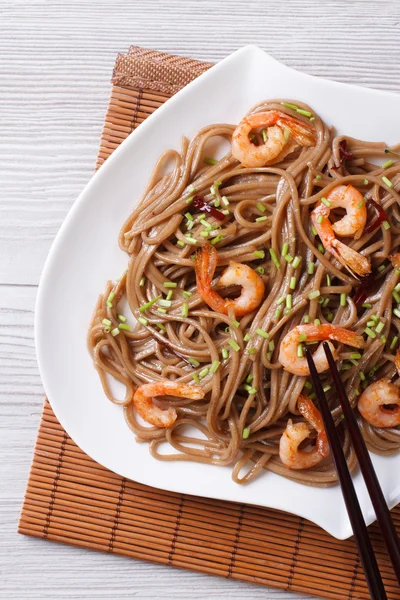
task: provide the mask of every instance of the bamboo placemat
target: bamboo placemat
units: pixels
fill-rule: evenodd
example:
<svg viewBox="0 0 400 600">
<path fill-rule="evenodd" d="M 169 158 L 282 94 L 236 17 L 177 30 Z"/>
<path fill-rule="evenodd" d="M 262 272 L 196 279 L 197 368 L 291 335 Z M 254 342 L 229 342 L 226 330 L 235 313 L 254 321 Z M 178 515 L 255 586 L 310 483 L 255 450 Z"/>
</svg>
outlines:
<svg viewBox="0 0 400 600">
<path fill-rule="evenodd" d="M 338 541 L 313 524 L 301 518 L 269 509 L 202 498 L 159 490 L 122 478 L 99 465 L 81 451 L 63 429 L 46 401 L 44 407 L 19 525 L 19 532 L 41 538 L 178 567 L 332 599 L 368 599 L 369 595 L 353 540 Z M 98 168 L 132 130 L 180 88 L 212 65 L 136 47 L 131 47 L 128 55 L 118 55 L 112 79 L 113 86 L 104 126 L 97 163 Z M 400 599 L 400 593 L 377 526 L 370 528 L 389 599 Z M 400 532 L 400 505 L 393 512 L 395 523 Z"/>
</svg>

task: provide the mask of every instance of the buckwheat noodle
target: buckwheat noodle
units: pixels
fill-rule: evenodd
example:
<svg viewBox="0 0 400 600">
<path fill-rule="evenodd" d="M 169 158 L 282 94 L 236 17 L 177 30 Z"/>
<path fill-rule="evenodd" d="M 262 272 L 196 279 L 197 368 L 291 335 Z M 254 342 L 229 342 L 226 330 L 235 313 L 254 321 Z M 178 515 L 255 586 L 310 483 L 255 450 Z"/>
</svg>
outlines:
<svg viewBox="0 0 400 600">
<path fill-rule="evenodd" d="M 400 163 L 396 148 L 336 135 L 308 106 L 293 100 L 285 101 L 313 114 L 312 120 L 285 106 L 281 99 L 260 103 L 249 112 L 280 110 L 314 126 L 317 141 L 314 147 L 297 148 L 277 164 L 260 168 L 244 168 L 229 152 L 217 162 L 204 160 L 205 146 L 213 138 L 231 139 L 235 126 L 227 124 L 210 125 L 200 130 L 190 141 L 184 138 L 180 152 L 171 149 L 161 154 L 141 201 L 122 226 L 118 242 L 129 258 L 127 270 L 117 282 L 108 282 L 97 304 L 88 335 L 88 345 L 108 399 L 124 409 L 126 420 L 139 442 L 148 442 L 152 456 L 167 461 L 185 460 L 232 467 L 234 482 L 247 483 L 265 469 L 305 484 L 324 487 L 337 481 L 334 468 L 329 458 L 310 469 L 297 471 L 286 468 L 279 458 L 279 441 L 290 416 L 295 422 L 303 420 L 295 407 L 300 393 L 311 394 L 308 378 L 290 374 L 277 362 L 281 339 L 308 314 L 309 322 L 333 323 L 362 334 L 372 314 L 378 316 L 385 326 L 374 338 L 368 337 L 360 359 L 354 359 L 354 350 L 340 344 L 338 367 L 355 411 L 359 392 L 372 381 L 386 376 L 398 383 L 393 360 L 400 334 L 400 320 L 393 312 L 392 293 L 400 278 L 387 257 L 400 249 Z M 336 185 L 350 183 L 361 191 L 368 203 L 368 223 L 377 217 L 370 199 L 385 209 L 388 226 L 345 242 L 371 260 L 375 280 L 363 307 L 355 304 L 353 297 L 359 282 L 321 246 L 310 219 L 311 209 Z M 233 314 L 227 316 L 211 310 L 197 293 L 193 259 L 197 249 L 217 237 L 218 276 L 232 259 L 260 269 L 266 285 L 265 298 L 256 311 L 241 318 L 238 328 Z M 203 400 L 159 398 L 160 407 L 177 407 L 178 419 L 170 429 L 143 426 L 137 419 L 132 400 L 135 389 L 142 384 L 167 379 L 190 383 L 198 376 L 206 394 Z M 371 426 L 357 414 L 369 450 L 387 455 L 400 449 L 400 427 L 385 429 Z M 349 466 L 354 469 L 355 459 L 335 396 L 329 371 L 321 375 L 342 439 Z M 212 229 L 208 238 L 202 236 L 201 212 L 191 206 L 194 195 L 226 212 L 223 223 L 207 213 Z M 110 387 L 110 377 L 125 385 L 125 399 L 115 399 Z M 285 242 L 290 256 L 302 258 L 297 269 L 281 255 Z M 172 304 L 164 308 L 157 302 L 140 312 L 139 308 L 161 295 L 164 300 Z M 385 157 L 392 159 L 384 168 L 370 161 Z M 204 371 L 218 359 L 222 363 L 214 373 Z M 274 249 L 281 265 L 278 270 L 268 249 Z M 279 301 L 292 293 L 292 309 Z M 270 334 L 267 339 L 255 333 L 259 327 Z M 258 392 L 250 396 L 246 378 Z M 227 290 L 228 296 L 236 297 L 240 288 Z M 320 290 L 320 298 L 309 299 L 310 292 Z M 294 291 L 288 286 L 295 275 L 297 282 Z M 229 339 L 238 344 L 238 352 L 227 343 Z M 165 282 L 177 283 L 177 287 L 165 289 Z M 341 294 L 346 294 L 346 306 L 340 305 Z M 309 275 L 309 263 L 315 263 L 315 271 Z M 164 451 L 165 442 L 175 451 Z M 191 210 L 193 221 L 184 216 Z M 188 304 L 188 315 L 181 309 Z"/>
</svg>

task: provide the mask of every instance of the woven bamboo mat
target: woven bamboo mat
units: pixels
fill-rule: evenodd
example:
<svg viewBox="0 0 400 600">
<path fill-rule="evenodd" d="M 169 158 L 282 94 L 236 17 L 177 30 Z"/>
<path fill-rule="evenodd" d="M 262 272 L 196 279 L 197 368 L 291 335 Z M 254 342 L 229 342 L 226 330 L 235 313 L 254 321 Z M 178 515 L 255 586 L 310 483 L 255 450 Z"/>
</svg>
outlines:
<svg viewBox="0 0 400 600">
<path fill-rule="evenodd" d="M 19 526 L 20 533 L 83 547 L 192 570 L 332 599 L 368 599 L 369 595 L 353 540 L 338 541 L 313 524 L 301 518 L 273 510 L 157 490 L 125 479 L 100 466 L 81 451 L 62 428 L 46 400 L 44 407 Z M 172 95 L 212 65 L 132 46 L 128 55 L 118 55 L 112 79 L 113 86 L 104 126 L 97 163 L 98 168 L 130 132 Z M 370 528 L 389 599 L 400 599 L 400 594 L 378 528 L 374 525 Z M 400 505 L 393 512 L 396 525 L 400 532 Z"/>
</svg>

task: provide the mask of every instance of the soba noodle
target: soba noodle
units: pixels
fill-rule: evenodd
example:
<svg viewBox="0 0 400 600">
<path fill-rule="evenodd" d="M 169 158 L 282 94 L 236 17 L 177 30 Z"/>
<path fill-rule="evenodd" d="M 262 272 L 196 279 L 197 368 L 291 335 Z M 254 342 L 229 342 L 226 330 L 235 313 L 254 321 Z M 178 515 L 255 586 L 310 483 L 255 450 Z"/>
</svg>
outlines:
<svg viewBox="0 0 400 600">
<path fill-rule="evenodd" d="M 148 443 L 152 455 L 161 460 L 183 460 L 231 466 L 236 483 L 247 483 L 265 469 L 306 484 L 322 486 L 336 482 L 335 470 L 329 458 L 312 468 L 301 470 L 287 469 L 279 458 L 279 441 L 290 417 L 296 422 L 303 420 L 296 407 L 301 392 L 313 397 L 310 380 L 284 370 L 278 359 L 281 340 L 294 327 L 303 322 L 332 323 L 364 335 L 365 347 L 358 351 L 339 344 L 338 368 L 355 411 L 359 394 L 371 382 L 384 377 L 397 379 L 394 360 L 400 328 L 400 319 L 394 312 L 392 292 L 400 280 L 400 272 L 394 269 L 387 256 L 400 250 L 400 163 L 396 148 L 336 135 L 308 106 L 296 101 L 302 114 L 279 99 L 258 104 L 250 112 L 280 110 L 313 126 L 317 141 L 313 147 L 299 147 L 272 167 L 244 168 L 229 152 L 218 161 L 205 159 L 206 145 L 215 137 L 230 141 L 236 126 L 225 124 L 210 125 L 200 130 L 191 140 L 183 139 L 181 151 L 169 150 L 161 155 L 141 200 L 122 227 L 118 242 L 129 258 L 127 270 L 116 282 L 108 282 L 97 304 L 88 337 L 88 345 L 108 400 L 123 407 L 127 422 L 139 441 Z M 359 281 L 329 253 L 325 252 L 310 220 L 311 209 L 338 184 L 351 184 L 361 191 L 367 203 L 369 223 L 376 218 L 376 209 L 367 200 L 373 200 L 387 212 L 384 225 L 345 243 L 371 260 L 374 281 L 361 307 L 353 301 Z M 258 270 L 266 285 L 265 297 L 257 309 L 236 321 L 234 313 L 226 315 L 210 309 L 197 292 L 194 260 L 197 249 L 211 241 L 218 252 L 218 276 L 232 259 Z M 138 420 L 132 399 L 137 386 L 166 379 L 188 384 L 198 380 L 205 391 L 204 400 L 164 398 L 155 401 L 162 407 L 175 407 L 179 416 L 171 428 L 147 427 Z M 370 451 L 387 455 L 400 449 L 400 428 L 377 428 L 357 416 Z M 329 371 L 321 375 L 349 464 L 354 469 L 355 459 L 342 418 Z M 193 197 L 198 197 L 225 214 L 222 222 L 212 215 L 193 208 Z M 126 386 L 125 399 L 117 400 L 111 391 L 109 376 Z M 371 317 L 382 324 L 372 338 L 364 333 Z M 230 297 L 238 296 L 239 287 L 225 290 Z M 383 158 L 388 163 L 383 167 L 369 161 Z M 319 296 L 309 300 L 309 293 L 319 291 Z M 172 448 L 169 452 L 160 446 L 166 443 Z M 264 337 L 255 332 L 260 329 L 269 335 Z M 130 308 L 123 310 L 124 301 Z"/>
</svg>

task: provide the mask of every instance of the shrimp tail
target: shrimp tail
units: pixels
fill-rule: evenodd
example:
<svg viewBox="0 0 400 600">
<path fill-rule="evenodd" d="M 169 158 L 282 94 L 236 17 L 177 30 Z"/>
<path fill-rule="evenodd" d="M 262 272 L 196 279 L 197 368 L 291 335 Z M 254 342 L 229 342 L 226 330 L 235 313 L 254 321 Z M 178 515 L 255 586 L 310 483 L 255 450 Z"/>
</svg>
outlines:
<svg viewBox="0 0 400 600">
<path fill-rule="evenodd" d="M 331 330 L 327 336 L 329 339 L 333 340 L 358 348 L 363 348 L 365 344 L 364 338 L 360 335 L 348 329 L 340 327 L 331 328 Z M 324 327 L 324 325 L 321 326 Z"/>
<path fill-rule="evenodd" d="M 197 282 L 198 292 L 204 301 L 215 311 L 224 312 L 225 302 L 221 296 L 211 288 L 212 280 L 216 269 L 218 258 L 217 250 L 212 245 L 208 244 L 203 246 L 202 250 L 197 252 L 195 258 L 195 263 L 194 263 Z"/>
<path fill-rule="evenodd" d="M 329 250 L 349 271 L 353 275 L 362 277 L 368 275 L 371 271 L 371 265 L 368 259 L 345 244 L 335 238 L 332 242 L 332 246 Z"/>
<path fill-rule="evenodd" d="M 400 377 L 400 350 L 399 348 L 396 352 L 395 359 L 394 361 L 397 372 Z"/>
</svg>

